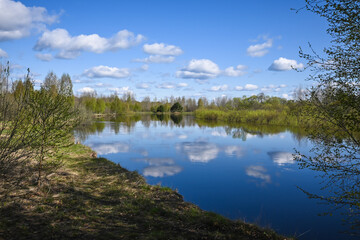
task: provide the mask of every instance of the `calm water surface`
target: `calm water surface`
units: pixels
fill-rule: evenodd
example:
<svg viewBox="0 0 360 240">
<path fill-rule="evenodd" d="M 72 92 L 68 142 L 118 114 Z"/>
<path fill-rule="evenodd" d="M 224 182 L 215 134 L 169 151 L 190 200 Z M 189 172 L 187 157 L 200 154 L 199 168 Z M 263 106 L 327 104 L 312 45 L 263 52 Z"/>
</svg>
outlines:
<svg viewBox="0 0 360 240">
<path fill-rule="evenodd" d="M 300 239 L 356 239 L 338 232 L 348 229 L 342 223 L 343 216 L 335 212 L 332 216 L 318 216 L 331 208 L 327 205 L 320 204 L 319 200 L 308 198 L 298 187 L 305 189 L 310 192 L 319 193 L 321 179 L 317 178 L 315 173 L 309 170 L 299 168 L 292 155 L 294 148 L 308 155 L 312 143 L 297 132 L 293 132 L 285 128 L 250 126 L 217 126 L 213 124 L 196 123 L 192 117 L 184 117 L 180 119 L 174 119 L 152 120 L 144 117 L 139 121 L 115 122 L 97 122 L 93 131 L 86 136 L 82 136 L 83 143 L 97 152 L 99 156 L 104 157 L 130 170 L 135 170 L 142 174 L 150 184 L 159 184 L 175 189 L 184 196 L 185 200 L 196 204 L 203 209 L 215 212 L 233 219 L 239 219 L 274 229 L 280 233 L 292 236 L 296 235 Z"/>
</svg>

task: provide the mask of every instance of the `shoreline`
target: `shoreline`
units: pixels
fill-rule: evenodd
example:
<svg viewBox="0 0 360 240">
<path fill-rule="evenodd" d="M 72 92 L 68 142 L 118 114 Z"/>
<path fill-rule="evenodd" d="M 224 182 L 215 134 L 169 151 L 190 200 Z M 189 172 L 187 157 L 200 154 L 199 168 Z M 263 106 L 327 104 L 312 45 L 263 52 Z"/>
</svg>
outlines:
<svg viewBox="0 0 360 240">
<path fill-rule="evenodd" d="M 20 204 L 7 204 L 0 208 L 0 215 L 5 217 L 0 218 L 0 239 L 67 239 L 71 238 L 80 239 L 217 239 L 291 239 L 279 235 L 272 230 L 261 228 L 255 225 L 228 219 L 218 214 L 202 210 L 194 204 L 184 201 L 182 195 L 167 187 L 149 185 L 142 176 L 136 172 L 132 172 L 104 158 L 97 158 L 92 149 L 81 144 L 74 144 L 61 152 L 64 165 L 57 172 L 48 177 L 49 183 L 39 192 L 33 192 L 32 198 L 23 200 Z"/>
</svg>

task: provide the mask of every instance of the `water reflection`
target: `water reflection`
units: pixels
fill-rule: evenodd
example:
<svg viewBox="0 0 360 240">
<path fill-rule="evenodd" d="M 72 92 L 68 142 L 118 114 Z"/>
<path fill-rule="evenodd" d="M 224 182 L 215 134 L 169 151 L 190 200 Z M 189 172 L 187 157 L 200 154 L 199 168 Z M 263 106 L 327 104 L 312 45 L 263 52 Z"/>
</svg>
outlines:
<svg viewBox="0 0 360 240">
<path fill-rule="evenodd" d="M 244 157 L 243 156 L 245 152 L 245 149 L 243 147 L 239 146 L 226 146 L 225 149 L 225 153 L 229 156 L 235 156 L 238 158 Z"/>
<path fill-rule="evenodd" d="M 100 155 L 112 154 L 117 153 L 125 153 L 129 152 L 130 148 L 130 145 L 127 143 L 116 142 L 112 143 L 106 143 L 92 142 L 94 143 L 90 143 L 89 146 Z"/>
<path fill-rule="evenodd" d="M 292 235 L 296 232 L 304 232 L 311 228 L 315 232 L 319 232 L 328 239 L 341 239 L 337 233 L 340 228 L 337 222 L 327 219 L 314 220 L 323 207 L 318 207 L 316 201 L 304 202 L 304 195 L 296 186 L 306 190 L 309 198 L 318 198 L 322 196 L 322 200 L 338 206 L 346 204 L 357 211 L 360 195 L 359 190 L 360 174 L 338 174 L 329 184 L 334 195 L 321 195 L 319 181 L 309 171 L 301 172 L 298 168 L 292 152 L 294 148 L 300 148 L 307 153 L 315 140 L 307 141 L 307 136 L 303 129 L 280 126 L 261 126 L 242 124 L 228 124 L 220 122 L 211 122 L 199 121 L 191 116 L 145 115 L 133 116 L 120 116 L 112 121 L 102 122 L 98 121 L 94 123 L 87 129 L 83 126 L 75 132 L 83 142 L 94 149 L 100 155 L 120 164 L 126 168 L 139 171 L 152 184 L 157 184 L 160 177 L 162 185 L 178 188 L 187 200 L 191 201 L 209 210 L 218 212 L 236 219 L 242 218 L 255 219 L 260 211 L 267 212 L 270 217 L 267 221 L 275 226 L 284 234 Z M 313 235 L 309 234 L 301 239 L 315 239 L 320 235 Z M 295 222 L 289 227 L 289 223 L 296 216 Z M 282 171 L 286 168 L 292 171 Z M 273 209 L 287 209 L 277 211 Z M 323 229 L 320 224 L 326 225 Z M 358 215 L 353 215 L 354 220 Z"/>
<path fill-rule="evenodd" d="M 295 162 L 293 154 L 289 152 L 282 152 L 278 151 L 280 152 L 268 152 L 268 154 L 271 158 L 273 161 L 275 163 L 280 166 L 283 166 L 287 164 L 294 164 Z"/>
<path fill-rule="evenodd" d="M 179 166 L 175 165 L 175 161 L 173 159 L 169 158 L 144 158 L 142 159 L 135 159 L 135 161 L 145 162 L 146 163 L 150 165 L 149 167 L 145 167 L 143 170 L 143 175 L 146 177 L 159 177 L 172 176 L 176 174 L 181 172 L 183 168 Z"/>
<path fill-rule="evenodd" d="M 153 167 L 148 167 L 144 168 L 143 173 L 144 176 L 146 177 L 150 176 L 153 177 L 157 177 L 172 176 L 182 171 L 182 167 L 178 166 L 151 166 Z"/>
<path fill-rule="evenodd" d="M 185 142 L 177 145 L 177 149 L 179 150 L 186 155 L 191 162 L 199 162 L 206 163 L 216 158 L 220 150 L 215 144 L 206 142 Z"/>
<path fill-rule="evenodd" d="M 266 183 L 270 183 L 271 181 L 271 177 L 268 173 L 267 175 L 267 170 L 265 167 L 257 165 L 253 166 L 250 166 L 246 168 L 246 173 L 248 176 L 256 178 L 261 180 L 263 184 Z"/>
</svg>

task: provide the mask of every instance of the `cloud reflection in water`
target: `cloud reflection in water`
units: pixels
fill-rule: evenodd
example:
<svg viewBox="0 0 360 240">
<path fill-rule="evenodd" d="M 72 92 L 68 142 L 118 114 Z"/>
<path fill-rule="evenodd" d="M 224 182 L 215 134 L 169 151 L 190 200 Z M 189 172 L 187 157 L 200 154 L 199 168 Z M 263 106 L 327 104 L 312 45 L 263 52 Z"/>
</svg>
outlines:
<svg viewBox="0 0 360 240">
<path fill-rule="evenodd" d="M 206 163 L 216 158 L 220 150 L 215 144 L 206 142 L 185 142 L 177 145 L 177 149 L 186 154 L 191 162 L 199 162 Z"/>
<path fill-rule="evenodd" d="M 152 166 L 144 168 L 143 173 L 143 175 L 147 177 L 147 176 L 156 177 L 172 176 L 182 171 L 182 167 L 178 166 Z"/>
<path fill-rule="evenodd" d="M 276 163 L 279 166 L 284 166 L 286 164 L 294 164 L 295 162 L 294 158 L 292 154 L 293 153 L 287 152 L 283 152 L 280 151 L 276 152 L 268 152 L 268 154 L 271 158 L 275 164 Z"/>
<path fill-rule="evenodd" d="M 112 154 L 117 153 L 126 153 L 130 151 L 130 145 L 127 143 L 116 142 L 114 143 L 92 143 L 88 144 L 90 147 L 100 155 Z"/>
<path fill-rule="evenodd" d="M 263 166 L 253 165 L 255 166 L 251 166 L 247 167 L 246 172 L 247 175 L 252 177 L 257 178 L 264 181 L 266 183 L 270 183 L 271 181 L 271 176 L 265 172 L 267 172 L 267 170 Z"/>
</svg>

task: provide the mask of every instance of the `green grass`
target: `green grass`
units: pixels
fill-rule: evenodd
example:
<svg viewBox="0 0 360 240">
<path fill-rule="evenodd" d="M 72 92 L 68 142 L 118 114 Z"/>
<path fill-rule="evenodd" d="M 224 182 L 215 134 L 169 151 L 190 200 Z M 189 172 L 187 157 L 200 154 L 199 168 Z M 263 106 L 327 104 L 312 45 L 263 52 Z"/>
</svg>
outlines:
<svg viewBox="0 0 360 240">
<path fill-rule="evenodd" d="M 198 119 L 208 120 L 215 121 L 223 121 L 228 122 L 256 124 L 267 125 L 284 125 L 299 126 L 301 121 L 295 116 L 290 114 L 286 111 L 268 110 L 261 109 L 257 110 L 243 110 L 237 111 L 233 110 L 229 111 L 216 110 L 206 109 L 195 110 L 195 117 Z"/>
<path fill-rule="evenodd" d="M 158 239 L 287 239 L 272 231 L 239 221 L 232 221 L 214 213 L 204 211 L 193 204 L 184 201 L 182 196 L 168 187 L 152 186 L 146 183 L 143 177 L 136 172 L 129 171 L 114 163 L 103 158 L 91 158 L 92 150 L 82 145 L 78 144 L 58 152 L 63 158 L 64 165 L 57 172 L 48 178 L 49 182 L 38 191 L 29 181 L 29 193 L 27 198 L 18 199 L 14 201 L 2 202 L 0 209 L 0 239 Z"/>
</svg>

